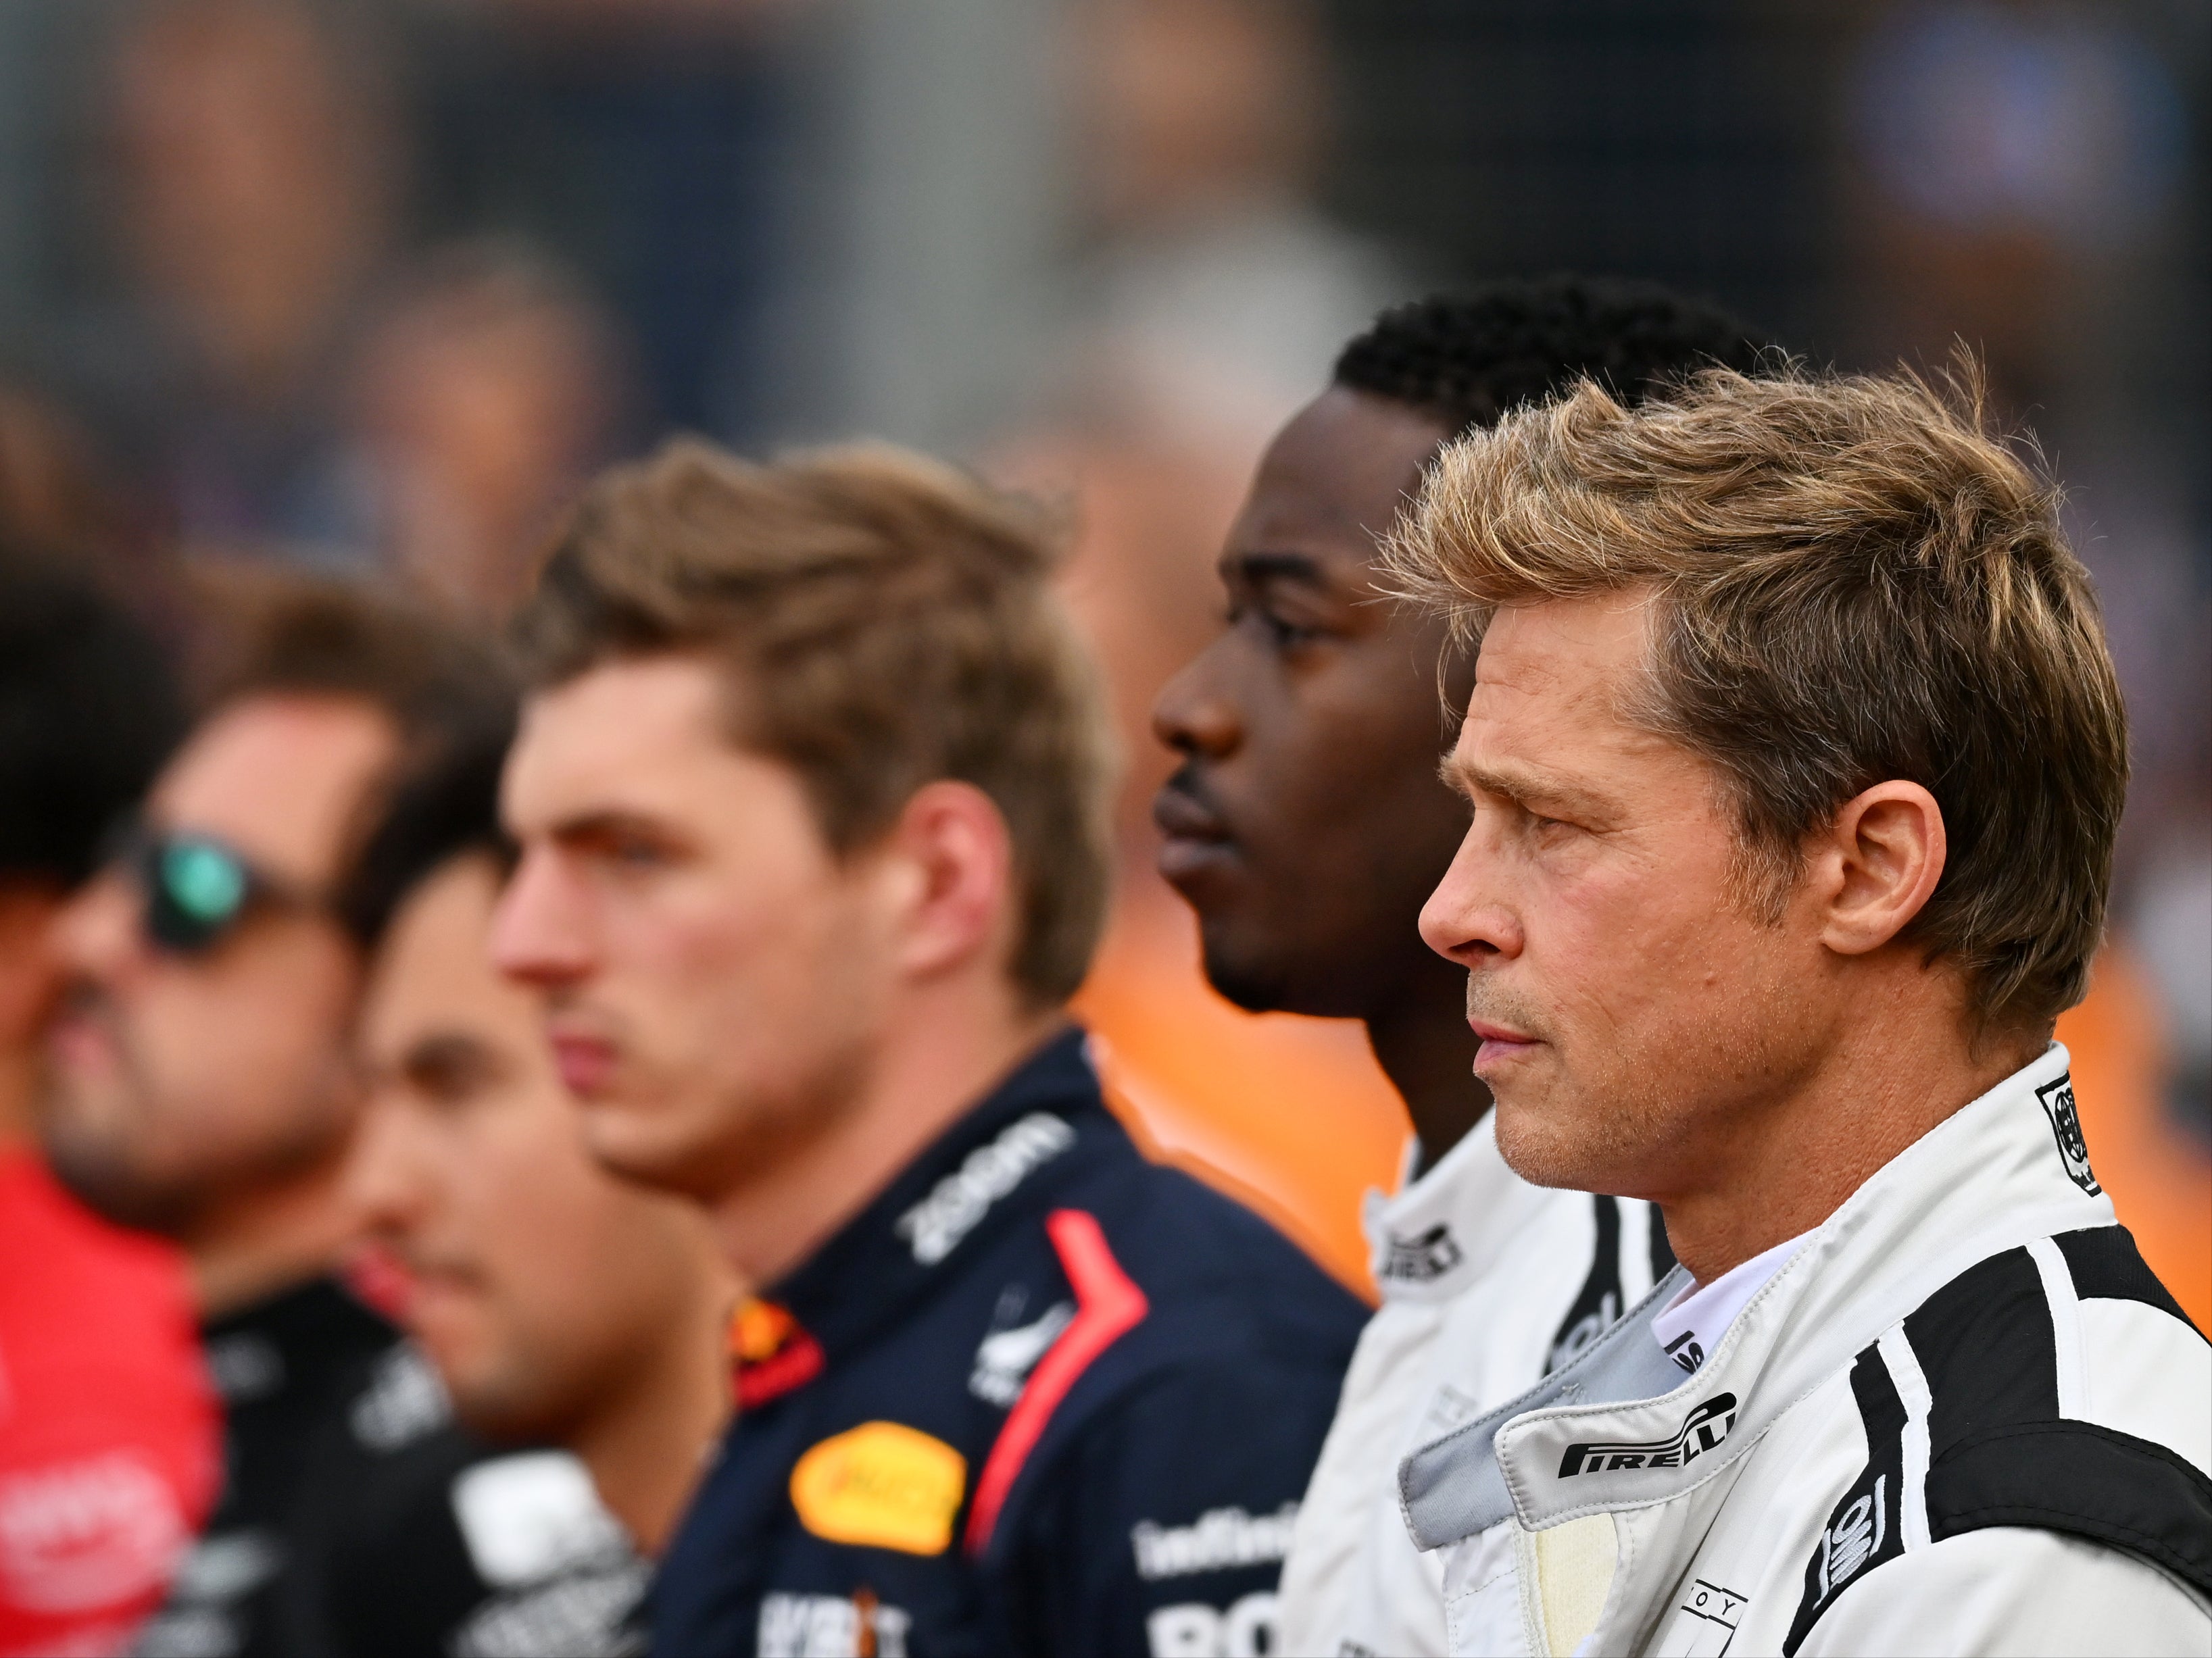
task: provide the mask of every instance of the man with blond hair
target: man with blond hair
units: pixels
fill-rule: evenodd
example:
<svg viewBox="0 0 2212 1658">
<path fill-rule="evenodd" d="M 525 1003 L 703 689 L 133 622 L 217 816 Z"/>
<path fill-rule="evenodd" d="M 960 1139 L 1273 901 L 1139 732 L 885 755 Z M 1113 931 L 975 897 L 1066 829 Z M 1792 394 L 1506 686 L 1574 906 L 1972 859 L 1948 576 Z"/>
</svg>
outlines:
<svg viewBox="0 0 2212 1658">
<path fill-rule="evenodd" d="M 654 1650 L 684 1658 L 868 1653 L 1193 1654 L 1271 1650 L 1275 1578 L 1361 1318 L 1357 1302 L 1266 1224 L 1180 1173 L 1146 1163 L 1110 1113 L 1065 1003 L 1083 976 L 1105 914 L 1109 772 L 1098 687 L 1051 592 L 1053 545 L 1024 512 L 950 470 L 891 449 L 847 450 L 756 467 L 690 442 L 601 478 L 557 543 L 519 623 L 535 680 L 502 793 L 520 856 L 492 927 L 495 960 L 536 993 L 588 1149 L 615 1172 L 706 1204 L 732 1264 L 757 1293 L 732 1328 L 738 1416 L 665 1560 L 652 1606 Z"/>
<path fill-rule="evenodd" d="M 2091 1169 L 2053 1020 L 2082 995 L 2100 935 L 2126 773 L 2125 719 L 2087 578 L 2057 524 L 2057 492 L 1984 430 L 1972 367 L 1942 391 L 1914 380 L 1705 374 L 1673 398 L 1630 412 L 1591 384 L 1447 450 L 1394 555 L 1399 583 L 1481 641 L 1475 683 L 1447 774 L 1473 805 L 1473 825 L 1421 920 L 1425 938 L 1468 972 L 1468 1009 L 1505 1159 L 1532 1181 L 1655 1200 L 1681 1265 L 1607 1333 L 1533 1390 L 1407 1457 L 1400 1480 L 1416 1543 L 1442 1548 L 1455 1652 L 2203 1653 L 2212 1633 L 2212 1351 L 2138 1255 Z"/>
</svg>

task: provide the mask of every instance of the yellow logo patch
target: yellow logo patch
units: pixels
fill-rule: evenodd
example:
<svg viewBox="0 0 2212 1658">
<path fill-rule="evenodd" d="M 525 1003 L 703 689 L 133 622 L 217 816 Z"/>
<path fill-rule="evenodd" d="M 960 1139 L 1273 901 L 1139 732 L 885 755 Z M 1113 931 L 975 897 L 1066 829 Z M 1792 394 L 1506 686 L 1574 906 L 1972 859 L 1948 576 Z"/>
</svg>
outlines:
<svg viewBox="0 0 2212 1658">
<path fill-rule="evenodd" d="M 809 1531 L 832 1542 L 888 1548 L 920 1555 L 940 1554 L 949 1547 L 965 1483 L 966 1461 L 959 1452 L 929 1435 L 893 1422 L 875 1420 L 819 1442 L 801 1455 L 791 1476 L 790 1492 L 796 1511 Z"/>
</svg>

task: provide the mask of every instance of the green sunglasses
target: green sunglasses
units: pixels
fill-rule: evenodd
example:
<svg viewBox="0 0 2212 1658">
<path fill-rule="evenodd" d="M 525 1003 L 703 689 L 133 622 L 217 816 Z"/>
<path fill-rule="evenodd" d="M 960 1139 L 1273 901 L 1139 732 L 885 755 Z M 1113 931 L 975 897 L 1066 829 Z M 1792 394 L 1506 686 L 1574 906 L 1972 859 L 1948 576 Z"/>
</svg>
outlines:
<svg viewBox="0 0 2212 1658">
<path fill-rule="evenodd" d="M 127 873 L 144 899 L 143 924 L 148 938 L 166 951 L 189 956 L 204 954 L 218 946 L 256 908 L 313 910 L 326 908 L 321 902 L 257 869 L 246 857 L 216 836 L 185 831 L 160 831 L 133 823 L 117 835 L 110 862 Z"/>
</svg>

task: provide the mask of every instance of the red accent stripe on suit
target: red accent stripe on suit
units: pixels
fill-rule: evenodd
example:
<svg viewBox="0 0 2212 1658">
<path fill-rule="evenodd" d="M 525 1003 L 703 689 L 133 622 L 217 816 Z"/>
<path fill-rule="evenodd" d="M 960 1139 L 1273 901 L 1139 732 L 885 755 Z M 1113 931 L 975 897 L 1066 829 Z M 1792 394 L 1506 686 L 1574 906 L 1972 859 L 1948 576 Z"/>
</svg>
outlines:
<svg viewBox="0 0 2212 1658">
<path fill-rule="evenodd" d="M 1076 1316 L 1034 1369 L 993 1446 L 976 1485 L 963 1543 L 970 1556 L 980 1556 L 988 1545 L 1006 1497 L 1058 1406 L 1085 1371 L 1112 1343 L 1148 1315 L 1148 1299 L 1118 1265 L 1095 1218 L 1085 1212 L 1066 1208 L 1051 1212 L 1044 1224 L 1079 1302 Z"/>
</svg>

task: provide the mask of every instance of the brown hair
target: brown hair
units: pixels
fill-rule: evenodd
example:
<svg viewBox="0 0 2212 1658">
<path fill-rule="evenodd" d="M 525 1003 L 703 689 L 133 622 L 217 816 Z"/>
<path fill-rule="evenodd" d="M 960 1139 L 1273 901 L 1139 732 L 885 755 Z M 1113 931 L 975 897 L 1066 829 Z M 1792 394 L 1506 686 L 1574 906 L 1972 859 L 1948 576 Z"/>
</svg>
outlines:
<svg viewBox="0 0 2212 1658">
<path fill-rule="evenodd" d="M 202 559 L 184 570 L 186 675 L 192 701 L 204 716 L 250 698 L 297 696 L 343 699 L 365 704 L 389 720 L 398 744 L 392 762 L 366 786 L 353 814 L 339 885 L 354 879 L 353 862 L 390 805 L 397 782 L 455 752 L 477 748 L 511 728 L 518 684 L 493 638 L 365 580 L 299 572 L 255 561 Z"/>
<path fill-rule="evenodd" d="M 1840 377 L 1786 368 L 1758 379 L 1717 368 L 1632 413 L 1589 382 L 1447 448 L 1389 555 L 1401 591 L 1446 613 L 1463 636 L 1476 636 L 1498 605 L 1649 586 L 1653 593 L 1650 683 L 1637 717 L 1716 765 L 1737 815 L 1748 887 L 1776 917 L 1806 837 L 1857 793 L 1887 778 L 1922 783 L 1942 807 L 1949 853 L 1936 889 L 1904 935 L 1958 966 L 1982 1026 L 2041 1026 L 2081 998 L 2100 938 L 2128 769 L 2124 712 L 2088 576 L 2059 528 L 2057 488 L 1987 430 L 1979 370 L 1964 356 L 1940 388 L 1915 375 Z"/>
<path fill-rule="evenodd" d="M 1103 927 L 1109 890 L 1111 747 L 1097 676 L 1049 585 L 1060 546 L 1039 515 L 951 468 L 890 446 L 850 446 L 751 465 L 695 440 L 677 440 L 646 462 L 607 471 L 584 496 L 517 617 L 517 635 L 536 683 L 561 683 L 611 657 L 699 649 L 729 673 L 732 739 L 793 767 L 804 781 L 830 848 L 842 856 L 885 832 L 917 788 L 940 778 L 967 781 L 990 796 L 1009 824 L 1021 911 L 1009 976 L 1042 1005 L 1063 1001 L 1080 984 Z"/>
<path fill-rule="evenodd" d="M 362 580 L 303 573 L 246 559 L 198 561 L 185 572 L 188 676 L 195 703 L 204 711 L 248 696 L 297 695 L 349 698 L 370 704 L 391 720 L 407 753 L 507 718 L 515 686 L 493 638 L 398 593 Z"/>
</svg>

